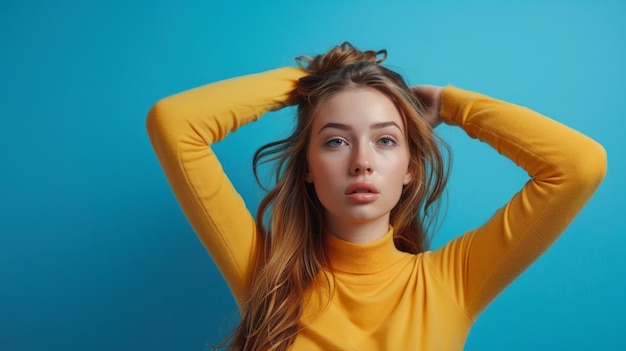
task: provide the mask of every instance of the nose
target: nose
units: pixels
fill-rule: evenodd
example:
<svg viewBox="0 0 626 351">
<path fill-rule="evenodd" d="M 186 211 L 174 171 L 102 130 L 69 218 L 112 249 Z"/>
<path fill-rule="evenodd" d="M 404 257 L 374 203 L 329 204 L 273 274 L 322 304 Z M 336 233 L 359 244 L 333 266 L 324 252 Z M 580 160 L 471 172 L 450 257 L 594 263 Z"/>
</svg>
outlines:
<svg viewBox="0 0 626 351">
<path fill-rule="evenodd" d="M 351 164 L 350 171 L 352 175 L 358 175 L 365 174 L 367 175 L 373 173 L 373 157 L 371 148 L 368 143 L 359 143 L 353 150 L 353 155 Z"/>
</svg>

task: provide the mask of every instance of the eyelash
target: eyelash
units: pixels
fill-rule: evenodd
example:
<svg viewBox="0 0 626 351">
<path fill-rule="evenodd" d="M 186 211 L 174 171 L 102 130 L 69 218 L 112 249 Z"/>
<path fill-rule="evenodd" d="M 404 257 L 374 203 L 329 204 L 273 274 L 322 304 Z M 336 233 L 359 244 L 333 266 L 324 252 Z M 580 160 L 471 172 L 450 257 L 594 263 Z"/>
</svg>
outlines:
<svg viewBox="0 0 626 351">
<path fill-rule="evenodd" d="M 378 144 L 384 147 L 389 147 L 394 146 L 397 144 L 397 140 L 393 137 L 389 135 L 384 135 L 377 140 L 377 144 Z M 342 146 L 348 142 L 342 138 L 336 137 L 332 138 L 325 142 L 325 146 L 331 147 L 332 148 L 336 148 Z M 380 143 L 383 141 L 387 141 L 392 143 L 391 145 L 387 145 Z M 339 145 L 335 144 L 334 146 L 333 143 L 337 143 L 336 142 L 342 143 Z"/>
<path fill-rule="evenodd" d="M 394 144 L 391 145 L 382 145 L 385 146 L 394 146 L 397 144 L 397 140 L 393 137 L 389 135 L 385 135 L 381 137 L 380 137 L 377 142 L 379 143 L 383 140 L 387 140 Z"/>
<path fill-rule="evenodd" d="M 344 139 L 336 137 L 334 138 L 332 138 L 325 142 L 325 146 L 331 147 L 332 148 L 336 148 L 342 146 L 347 143 Z M 343 143 L 342 145 L 330 145 L 334 143 L 335 142 L 339 142 Z"/>
</svg>

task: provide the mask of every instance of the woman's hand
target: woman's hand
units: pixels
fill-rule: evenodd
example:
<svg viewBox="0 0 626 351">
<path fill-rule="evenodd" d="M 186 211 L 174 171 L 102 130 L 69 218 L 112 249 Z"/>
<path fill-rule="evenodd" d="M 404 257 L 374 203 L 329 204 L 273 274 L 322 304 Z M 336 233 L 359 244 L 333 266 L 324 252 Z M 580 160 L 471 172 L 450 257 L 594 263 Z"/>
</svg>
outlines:
<svg viewBox="0 0 626 351">
<path fill-rule="evenodd" d="M 432 128 L 434 128 L 439 125 L 442 121 L 440 116 L 441 98 L 443 87 L 428 85 L 417 85 L 410 88 L 412 92 L 422 103 L 424 107 L 424 118 L 428 121 Z"/>
</svg>

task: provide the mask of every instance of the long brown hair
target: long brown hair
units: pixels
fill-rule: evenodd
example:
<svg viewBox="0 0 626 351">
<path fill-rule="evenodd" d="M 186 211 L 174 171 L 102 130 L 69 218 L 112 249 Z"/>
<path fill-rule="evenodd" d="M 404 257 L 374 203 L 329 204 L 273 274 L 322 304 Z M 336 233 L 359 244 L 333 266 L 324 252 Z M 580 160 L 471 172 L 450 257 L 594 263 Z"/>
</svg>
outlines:
<svg viewBox="0 0 626 351">
<path fill-rule="evenodd" d="M 263 162 L 275 162 L 275 184 L 262 201 L 257 211 L 257 227 L 263 241 L 256 258 L 257 264 L 241 313 L 241 321 L 231 338 L 230 350 L 287 350 L 293 343 L 302 327 L 300 321 L 304 295 L 323 268 L 333 271 L 326 254 L 323 230 L 323 209 L 311 184 L 305 182 L 307 167 L 307 150 L 311 126 L 318 107 L 325 99 L 345 89 L 368 87 L 376 89 L 391 99 L 398 109 L 405 125 L 410 154 L 409 168 L 414 174 L 413 180 L 405 187 L 398 203 L 391 212 L 390 221 L 394 228 L 394 242 L 399 250 L 416 254 L 427 250 L 429 236 L 427 231 L 438 211 L 438 201 L 446 184 L 448 170 L 441 150 L 448 150 L 422 116 L 422 106 L 399 74 L 380 65 L 386 57 L 386 51 L 361 51 L 346 42 L 316 57 L 300 56 L 297 62 L 311 74 L 299 80 L 294 96 L 298 106 L 297 123 L 292 134 L 286 138 L 263 146 L 254 154 L 253 163 L 255 175 L 259 182 L 258 167 Z"/>
</svg>

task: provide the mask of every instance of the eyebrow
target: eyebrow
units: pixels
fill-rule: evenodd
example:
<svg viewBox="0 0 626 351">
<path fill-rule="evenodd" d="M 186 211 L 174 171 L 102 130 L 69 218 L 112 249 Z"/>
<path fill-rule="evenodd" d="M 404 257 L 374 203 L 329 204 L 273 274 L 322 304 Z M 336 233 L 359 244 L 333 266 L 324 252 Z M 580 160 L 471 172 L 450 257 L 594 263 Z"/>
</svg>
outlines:
<svg viewBox="0 0 626 351">
<path fill-rule="evenodd" d="M 352 127 L 348 125 L 340 123 L 336 123 L 330 122 L 321 127 L 318 133 L 318 134 L 322 132 L 323 130 L 327 128 L 331 128 L 349 131 L 352 130 Z M 372 129 L 382 129 L 390 126 L 394 126 L 400 130 L 401 132 L 402 130 L 401 128 L 396 122 L 392 121 L 387 121 L 389 122 L 384 122 L 372 124 L 370 127 Z"/>
</svg>

